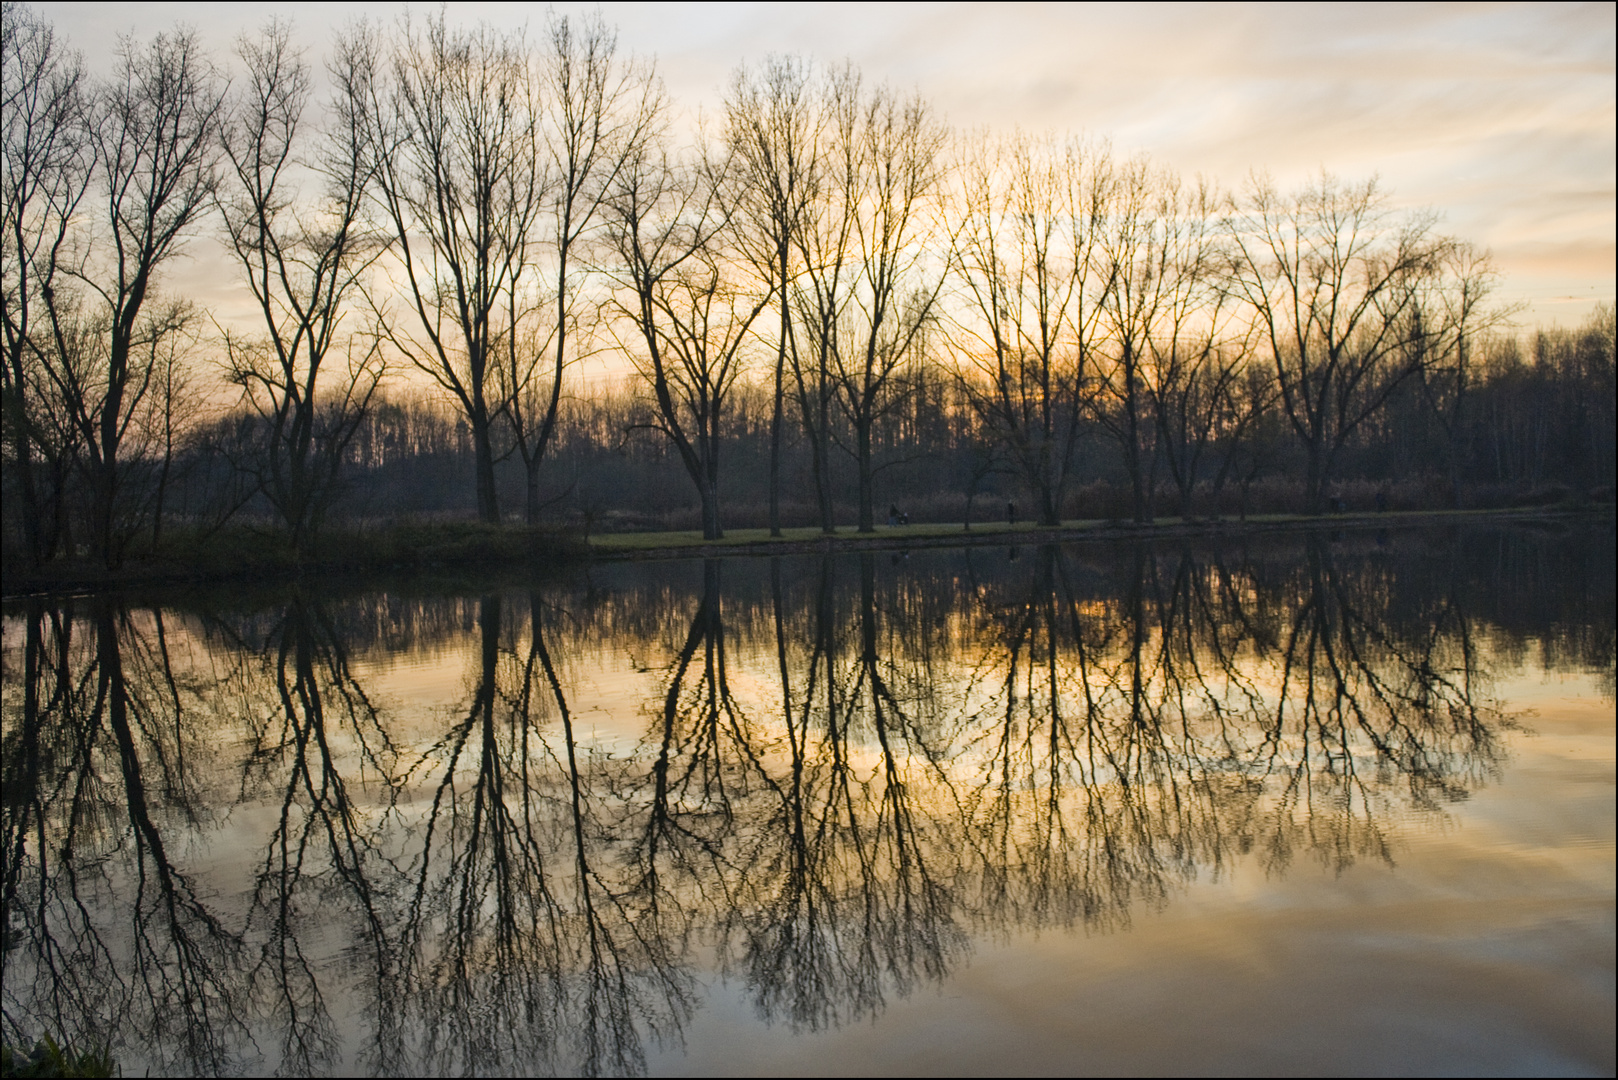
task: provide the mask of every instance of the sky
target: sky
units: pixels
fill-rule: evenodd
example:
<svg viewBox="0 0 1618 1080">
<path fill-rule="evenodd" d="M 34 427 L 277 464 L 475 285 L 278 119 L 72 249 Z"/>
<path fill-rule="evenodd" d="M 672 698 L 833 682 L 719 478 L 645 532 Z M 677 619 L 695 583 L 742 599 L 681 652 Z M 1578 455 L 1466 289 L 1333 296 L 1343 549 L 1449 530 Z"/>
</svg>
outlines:
<svg viewBox="0 0 1618 1080">
<path fill-rule="evenodd" d="M 1615 300 L 1615 192 L 1618 8 L 1611 4 L 803 4 L 630 4 L 601 4 L 625 51 L 654 58 L 668 89 L 683 109 L 714 111 L 736 65 L 780 52 L 858 64 L 868 80 L 919 90 L 955 128 L 1073 132 L 1110 139 L 1115 148 L 1236 189 L 1257 172 L 1288 188 L 1326 171 L 1349 182 L 1376 176 L 1398 206 L 1438 211 L 1442 229 L 1491 250 L 1502 273 L 1497 298 L 1517 306 L 1520 325 L 1578 325 L 1597 304 Z M 37 3 L 94 72 L 109 68 L 120 34 L 146 36 L 182 23 L 193 28 L 222 65 L 236 37 L 276 13 L 292 21 L 296 37 L 316 59 L 337 28 L 363 14 L 391 23 L 405 10 L 403 4 L 271 3 L 249 5 L 170 3 Z M 452 3 L 451 21 L 541 29 L 546 9 L 538 4 Z M 207 295 L 229 277 L 216 247 L 202 241 L 170 283 Z M 558 12 L 579 13 L 585 5 L 557 4 Z"/>
</svg>

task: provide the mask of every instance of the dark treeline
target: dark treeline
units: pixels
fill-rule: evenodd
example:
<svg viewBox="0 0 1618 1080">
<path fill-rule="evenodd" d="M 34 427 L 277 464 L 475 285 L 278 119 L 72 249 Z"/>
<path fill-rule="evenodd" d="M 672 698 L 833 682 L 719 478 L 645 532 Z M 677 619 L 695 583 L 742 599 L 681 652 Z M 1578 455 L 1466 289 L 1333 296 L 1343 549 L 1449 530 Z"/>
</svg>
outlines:
<svg viewBox="0 0 1618 1080">
<path fill-rule="evenodd" d="M 1077 137 L 950 133 L 925 100 L 865 82 L 857 70 L 782 56 L 736 70 L 712 125 L 684 125 L 649 64 L 623 55 L 600 17 L 550 17 L 536 38 L 450 24 L 447 13 L 349 27 L 328 49 L 321 81 L 280 22 L 239 39 L 227 72 L 184 29 L 123 43 L 109 71 L 96 73 L 28 6 L 4 5 L 4 226 L 0 236 L 5 551 L 31 567 L 82 554 L 108 566 L 162 546 L 166 528 L 208 535 L 234 518 L 276 525 L 300 552 L 329 524 L 422 515 L 602 528 L 875 527 L 895 512 L 924 521 L 999 518 L 1015 503 L 1024 519 L 1200 515 L 1381 506 L 1469 506 L 1610 496 L 1614 477 L 1614 310 L 1602 306 L 1581 329 L 1512 334 L 1487 254 L 1438 231 L 1433 215 L 1396 212 L 1378 185 L 1321 178 L 1289 193 L 1259 177 L 1230 192 Z M 256 318 L 226 327 L 170 284 L 175 260 L 210 236 L 223 245 L 231 284 L 246 286 Z"/>
<path fill-rule="evenodd" d="M 1509 726 L 1490 687 L 1515 669 L 1597 673 L 1611 692 L 1614 621 L 1611 529 L 1405 533 L 1334 543 L 1323 530 L 1245 545 L 1157 544 L 882 554 L 609 567 L 541 588 L 439 598 L 377 593 L 337 600 L 297 585 L 263 608 L 141 606 L 111 595 L 9 604 L 4 649 L 4 1023 L 115 1039 L 120 1060 L 160 1072 L 635 1073 L 648 1039 L 678 1040 L 712 956 L 770 1021 L 809 1031 L 868 1019 L 894 998 L 947 977 L 980 935 L 1065 926 L 1105 932 L 1246 861 L 1272 872 L 1394 858 L 1403 832 L 1436 823 L 1501 768 Z M 388 660 L 455 655 L 454 702 L 424 704 L 399 695 Z M 598 709 L 603 678 L 613 678 L 622 704 L 610 721 Z"/>
</svg>

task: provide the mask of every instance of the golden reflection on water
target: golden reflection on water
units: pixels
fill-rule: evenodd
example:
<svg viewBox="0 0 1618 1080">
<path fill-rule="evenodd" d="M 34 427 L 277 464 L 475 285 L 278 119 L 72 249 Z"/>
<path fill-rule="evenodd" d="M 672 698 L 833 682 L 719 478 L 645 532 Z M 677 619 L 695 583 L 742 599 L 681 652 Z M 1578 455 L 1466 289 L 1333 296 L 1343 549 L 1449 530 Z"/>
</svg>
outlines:
<svg viewBox="0 0 1618 1080">
<path fill-rule="evenodd" d="M 778 1044 L 777 1071 L 805 1061 L 860 1071 L 861 1022 L 881 1016 L 893 1072 L 915 1070 L 974 1030 L 978 1047 L 1002 1045 L 1033 1014 L 1117 982 L 1142 1000 L 1195 1005 L 1222 964 L 1259 1008 L 1279 983 L 1258 976 L 1274 943 L 1242 959 L 1240 942 L 1326 934 L 1328 965 L 1357 954 L 1355 922 L 1378 927 L 1382 891 L 1429 887 L 1427 869 L 1499 846 L 1469 804 L 1494 799 L 1508 826 L 1560 804 L 1611 867 L 1611 755 L 1592 765 L 1608 801 L 1576 807 L 1529 775 L 1504 787 L 1529 679 L 1573 672 L 1602 686 L 1588 741 L 1612 740 L 1611 528 L 1599 536 L 1406 535 L 1340 543 L 1302 536 L 1236 549 L 1054 549 L 733 561 L 595 569 L 583 580 L 476 596 L 374 594 L 331 600 L 297 589 L 267 606 L 135 607 L 112 598 L 10 607 L 5 622 L 6 1024 L 119 1035 L 124 1059 L 163 1071 L 616 1072 L 720 1067 L 714 1054 Z M 1088 1023 L 1083 1039 L 1018 1036 L 1022 1057 L 982 1059 L 1077 1070 L 1060 1047 L 1129 1069 L 1129 1039 Z M 1270 917 L 1321 881 L 1381 881 L 1353 918 Z M 970 988 L 998 970 L 1019 972 L 1023 992 L 967 992 L 975 1006 L 938 1007 L 928 988 Z M 1426 918 L 1463 926 L 1477 881 L 1453 896 L 1410 899 Z M 1438 841 L 1452 852 L 1403 872 L 1400 860 Z"/>
</svg>

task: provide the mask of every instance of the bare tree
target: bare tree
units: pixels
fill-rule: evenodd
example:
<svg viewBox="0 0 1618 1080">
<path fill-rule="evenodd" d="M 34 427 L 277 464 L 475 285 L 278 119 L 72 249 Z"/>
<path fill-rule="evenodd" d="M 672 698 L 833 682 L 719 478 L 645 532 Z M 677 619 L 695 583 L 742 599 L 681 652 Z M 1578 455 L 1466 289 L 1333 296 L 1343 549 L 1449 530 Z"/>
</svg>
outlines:
<svg viewBox="0 0 1618 1080">
<path fill-rule="evenodd" d="M 549 46 L 541 58 L 544 98 L 543 148 L 553 186 L 548 212 L 540 215 L 545 249 L 555 261 L 550 275 L 555 293 L 549 298 L 550 318 L 538 323 L 526 339 L 516 334 L 506 336 L 502 377 L 510 395 L 509 416 L 516 450 L 526 471 L 526 523 L 537 525 L 541 511 L 540 466 L 555 437 L 565 371 L 575 354 L 583 262 L 577 258 L 582 244 L 601 221 L 601 208 L 626 162 L 650 134 L 649 126 L 657 116 L 655 83 L 650 70 L 617 57 L 616 33 L 596 13 L 575 21 L 553 15 L 548 30 Z M 540 375 L 549 354 L 548 375 Z"/>
<path fill-rule="evenodd" d="M 1439 271 L 1455 245 L 1434 233 L 1431 214 L 1395 217 L 1375 180 L 1345 186 L 1327 174 L 1291 196 L 1282 196 L 1267 179 L 1255 178 L 1240 201 L 1231 201 L 1229 223 L 1232 287 L 1250 305 L 1275 368 L 1282 408 L 1307 457 L 1306 498 L 1311 512 L 1323 512 L 1338 456 L 1350 437 L 1385 405 L 1392 393 L 1426 364 L 1431 351 L 1413 346 L 1430 332 L 1413 314 L 1426 282 Z"/>
<path fill-rule="evenodd" d="M 1243 378 L 1253 354 L 1250 322 L 1234 318 L 1238 306 L 1224 286 L 1219 227 L 1221 196 L 1202 180 L 1189 187 L 1170 175 L 1162 175 L 1155 209 L 1159 299 L 1155 320 L 1145 341 L 1148 362 L 1142 371 L 1158 456 L 1178 491 L 1180 516 L 1191 514 L 1192 498 L 1209 456 L 1221 439 L 1239 438 L 1254 414 L 1243 406 Z"/>
<path fill-rule="evenodd" d="M 780 480 L 787 356 L 792 339 L 793 283 L 798 271 L 799 238 L 814 192 L 813 166 L 821 123 L 810 64 L 801 58 L 771 56 L 757 69 L 738 68 L 726 98 L 726 140 L 734 162 L 736 214 L 741 250 L 761 272 L 773 292 L 779 316 L 772 387 L 768 505 L 770 536 L 781 536 Z"/>
<path fill-rule="evenodd" d="M 874 532 L 875 436 L 877 425 L 903 401 L 907 366 L 918 363 L 924 328 L 933 320 L 945 277 L 928 264 L 935 254 L 930 243 L 941 223 L 937 212 L 944 172 L 945 132 L 920 96 L 902 100 L 889 87 L 863 93 L 858 77 L 848 73 L 833 85 L 840 125 L 832 149 L 836 180 L 829 195 L 841 203 L 852 265 L 840 281 L 842 297 L 832 292 L 824 309 L 834 319 L 816 325 L 817 335 L 835 334 L 823 353 L 830 359 L 838 404 L 850 424 L 859 489 L 858 530 Z"/>
<path fill-rule="evenodd" d="M 1422 393 L 1442 433 L 1452 506 L 1461 508 L 1461 475 L 1470 418 L 1468 412 L 1477 363 L 1478 341 L 1498 331 L 1512 313 L 1512 309 L 1487 305 L 1498 275 L 1489 254 L 1465 243 L 1456 243 L 1447 253 L 1446 274 L 1415 308 L 1412 316 L 1422 323 L 1419 331 L 1410 335 L 1410 348 L 1426 354 L 1410 358 L 1418 368 Z"/>
<path fill-rule="evenodd" d="M 22 4 L 6 2 L 0 32 L 0 82 L 4 82 L 0 124 L 4 166 L 0 181 L 0 341 L 5 353 L 0 376 L 0 415 L 17 487 L 6 498 L 20 498 L 25 543 L 30 561 L 37 567 L 55 555 L 65 530 L 68 472 L 76 450 L 76 429 L 66 420 L 48 373 L 51 358 L 61 352 L 50 312 L 62 285 L 64 248 L 68 245 L 72 220 L 88 188 L 91 160 L 84 114 L 89 102 L 81 58 L 63 50 L 50 26 Z"/>
<path fill-rule="evenodd" d="M 1017 134 L 1003 140 L 982 136 L 964 145 L 957 173 L 962 190 L 952 263 L 965 299 L 951 333 L 957 380 L 990 437 L 1004 446 L 1017 475 L 1034 498 L 1040 524 L 1057 526 L 1085 419 L 1106 280 L 1098 268 L 1098 228 L 1104 220 L 1111 165 L 1107 149 Z"/>
<path fill-rule="evenodd" d="M 273 21 L 255 38 L 244 37 L 237 48 L 247 70 L 223 136 L 233 184 L 220 201 L 229 244 L 240 265 L 265 326 L 262 338 L 224 334 L 232 378 L 264 425 L 259 485 L 285 523 L 295 548 L 304 548 L 336 496 L 339 465 L 383 374 L 378 338 L 342 332 L 350 299 L 384 246 L 363 217 L 367 189 L 376 162 L 373 127 L 366 109 L 378 53 L 375 33 L 361 25 L 339 38 L 330 73 L 337 89 L 316 155 L 304 158 L 302 137 L 311 84 L 309 68 L 289 45 L 289 25 Z M 321 187 L 316 200 L 302 200 L 297 178 L 306 169 Z M 347 370 L 336 373 L 336 387 L 327 360 L 334 349 L 346 354 Z"/>
<path fill-rule="evenodd" d="M 728 399 L 743 369 L 743 352 L 750 330 L 770 298 L 769 289 L 751 289 L 721 247 L 729 221 L 718 193 L 725 182 L 723 161 L 672 163 L 662 145 L 644 145 L 623 169 L 612 197 L 610 235 L 617 258 L 615 272 L 622 287 L 616 310 L 638 335 L 640 347 L 623 346 L 652 391 L 656 418 L 652 425 L 672 441 L 701 499 L 704 538 L 717 539 L 723 536 L 719 507 L 719 455 Z"/>
<path fill-rule="evenodd" d="M 501 519 L 495 482 L 494 425 L 509 410 L 510 392 L 498 393 L 500 349 L 514 349 L 538 310 L 535 229 L 552 193 L 545 160 L 539 83 L 532 52 L 522 34 L 501 34 L 486 26 L 470 32 L 450 28 L 443 10 L 420 30 L 407 21 L 394 50 L 391 87 L 372 96 L 372 116 L 383 136 L 376 148 L 376 188 L 390 224 L 407 303 L 415 315 L 413 330 L 390 322 L 388 339 L 457 401 L 469 425 L 474 451 L 477 508 L 482 521 L 497 524 Z"/>
<path fill-rule="evenodd" d="M 1267 370 L 1255 363 L 1251 335 L 1220 336 L 1217 332 L 1204 332 L 1193 337 L 1183 337 L 1162 343 L 1149 398 L 1160 452 L 1178 492 L 1181 518 L 1189 517 L 1197 485 L 1214 461 L 1219 462 L 1212 479 L 1215 497 L 1224 486 L 1254 424 L 1274 402 Z"/>
<path fill-rule="evenodd" d="M 105 202 L 77 240 L 70 272 L 83 289 L 56 289 L 49 304 L 59 346 L 50 371 L 81 442 L 90 484 L 90 544 L 107 566 L 116 568 L 150 496 L 131 482 L 131 471 L 146 465 L 124 445 L 158 370 L 162 336 L 186 330 L 192 314 L 187 305 L 170 303 L 154 315 L 147 312 L 163 267 L 181 252 L 183 239 L 211 202 L 216 184 L 216 134 L 222 103 L 222 87 L 191 32 L 160 33 L 145 47 L 128 38 L 119 45 L 120 71 L 98 93 L 89 128 L 95 181 Z M 70 336 L 78 338 L 76 356 L 64 347 Z"/>
<path fill-rule="evenodd" d="M 175 476 L 177 456 L 194 443 L 194 422 L 204 411 L 205 389 L 200 385 L 192 358 L 198 342 L 197 335 L 191 328 L 201 321 L 192 317 L 188 306 L 183 306 L 180 314 L 182 330 L 153 337 L 151 344 L 152 389 L 146 397 L 146 415 L 142 423 L 145 456 L 154 459 L 156 471 L 151 496 L 152 548 L 155 553 L 159 548 L 170 485 Z"/>
<path fill-rule="evenodd" d="M 1180 211 L 1178 181 L 1139 157 L 1118 169 L 1107 202 L 1109 214 L 1100 246 L 1108 284 L 1103 298 L 1106 362 L 1100 367 L 1104 389 L 1094 413 L 1119 443 L 1130 482 L 1134 521 L 1149 522 L 1153 517 L 1159 457 L 1150 401 L 1154 334 L 1166 320 L 1172 326 L 1181 320 L 1198 268 L 1185 262 L 1188 223 Z"/>
<path fill-rule="evenodd" d="M 830 453 L 833 437 L 832 405 L 837 391 L 834 366 L 844 312 L 850 303 L 858 270 L 852 250 L 856 219 L 858 154 L 854 150 L 859 128 L 859 80 L 851 67 L 832 71 L 819 87 L 820 137 L 809 149 L 805 196 L 801 218 L 792 236 L 800 258 L 800 273 L 788 288 L 797 319 L 786 318 L 786 359 L 790 362 L 800 417 L 810 447 L 812 476 L 822 532 L 835 532 Z"/>
</svg>

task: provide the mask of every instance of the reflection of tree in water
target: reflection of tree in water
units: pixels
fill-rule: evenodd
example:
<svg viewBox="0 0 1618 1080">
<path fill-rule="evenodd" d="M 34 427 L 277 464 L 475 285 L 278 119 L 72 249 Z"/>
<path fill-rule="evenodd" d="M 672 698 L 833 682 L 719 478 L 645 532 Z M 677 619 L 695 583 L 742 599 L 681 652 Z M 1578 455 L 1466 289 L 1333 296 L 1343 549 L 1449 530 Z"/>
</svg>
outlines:
<svg viewBox="0 0 1618 1080">
<path fill-rule="evenodd" d="M 138 1030 L 165 1052 L 159 1066 L 178 1071 L 220 1071 L 230 1067 L 247 1022 L 241 939 L 221 923 L 192 876 L 177 865 L 174 852 L 212 815 L 199 779 L 210 773 L 207 709 L 174 672 L 162 613 L 132 611 L 112 599 L 96 599 L 85 614 L 72 600 L 52 609 L 33 600 L 23 616 L 22 679 L 7 671 L 4 771 L 4 1001 L 8 1042 L 35 1023 L 71 1038 L 101 1039 L 108 1030 Z"/>
<path fill-rule="evenodd" d="M 947 883 L 934 869 L 935 829 L 947 828 L 946 819 L 914 805 L 908 779 L 913 761 L 931 758 L 913 714 L 928 685 L 915 671 L 915 652 L 896 641 L 879 651 L 884 619 L 876 603 L 873 560 L 861 559 L 858 610 L 837 610 L 832 559 L 821 561 L 806 633 L 792 636 L 778 563 L 772 564 L 770 589 L 778 697 L 767 703 L 769 722 L 751 722 L 728 689 L 717 562 L 704 575 L 704 598 L 672 673 L 661 726 L 643 857 L 646 877 L 667 881 L 657 857 L 684 874 L 666 893 L 701 905 L 691 921 L 710 925 L 751 989 L 762 1015 L 814 1030 L 880 1009 L 885 986 L 904 993 L 920 978 L 940 978 L 962 944 Z M 700 651 L 703 664 L 694 680 L 689 669 Z"/>
<path fill-rule="evenodd" d="M 1047 547 L 1039 552 L 1036 575 L 1023 594 L 994 597 L 986 606 L 1001 640 L 982 651 L 962 704 L 971 714 L 963 757 L 977 768 L 970 815 L 976 826 L 965 837 L 979 885 L 974 907 L 989 924 L 1110 924 L 1124 917 L 1134 900 L 1162 901 L 1175 869 L 1190 866 L 1199 855 L 1220 856 L 1196 841 L 1218 832 L 1198 828 L 1199 806 L 1188 794 L 1194 779 L 1175 766 L 1175 731 L 1159 724 L 1158 699 L 1149 692 L 1151 655 L 1145 618 L 1143 558 L 1138 558 L 1120 610 L 1088 614 L 1071 586 L 1059 551 Z"/>
<path fill-rule="evenodd" d="M 982 892 L 975 908 L 993 924 L 1108 922 L 1125 917 L 1134 900 L 1160 901 L 1194 873 L 1222 874 L 1235 856 L 1258 847 L 1272 867 L 1286 864 L 1300 848 L 1341 869 L 1360 854 L 1388 858 L 1387 822 L 1396 804 L 1429 810 L 1463 794 L 1496 766 L 1500 749 L 1480 703 L 1478 656 L 1452 597 L 1443 598 L 1409 628 L 1387 617 L 1388 596 L 1358 595 L 1318 544 L 1311 544 L 1303 581 L 1288 581 L 1281 595 L 1258 588 L 1252 576 L 1184 549 L 1167 558 L 1138 547 L 1121 588 L 1122 603 L 1098 607 L 1075 588 L 1067 559 L 1057 548 L 1041 552 L 1039 576 L 1024 595 L 989 598 L 1003 645 L 984 652 L 966 693 L 973 734 L 961 757 L 977 766 L 971 829 Z"/>
<path fill-rule="evenodd" d="M 296 589 L 267 633 L 254 663 L 243 667 L 236 703 L 248 725 L 242 769 L 242 797 L 274 809 L 246 919 L 246 935 L 257 954 L 248 976 L 265 1026 L 279 1035 L 280 1071 L 288 1075 L 307 1074 L 341 1065 L 341 1035 L 333 1021 L 318 957 L 309 953 L 340 932 L 353 982 L 345 996 L 365 1001 L 370 1030 L 361 1039 L 360 1057 L 382 1072 L 398 1071 L 399 1020 L 392 990 L 398 962 L 390 939 L 396 875 L 376 837 L 376 819 L 392 802 L 398 755 L 373 697 L 352 673 L 344 640 L 323 606 L 301 589 Z"/>
<path fill-rule="evenodd" d="M 1429 811 L 1462 798 L 1498 765 L 1500 753 L 1492 720 L 1485 717 L 1477 684 L 1482 677 L 1470 627 L 1457 606 L 1453 590 L 1443 592 L 1412 626 L 1385 616 L 1393 583 L 1372 574 L 1349 579 L 1334 565 L 1321 538 L 1311 534 L 1306 563 L 1307 585 L 1294 609 L 1281 650 L 1282 680 L 1273 717 L 1264 717 L 1265 740 L 1256 755 L 1283 784 L 1266 841 L 1270 860 L 1284 865 L 1301 846 L 1342 868 L 1359 853 L 1389 857 L 1381 823 L 1396 792 L 1401 789 L 1412 808 Z"/>
<path fill-rule="evenodd" d="M 295 1074 L 341 1068 L 344 1038 L 363 1067 L 387 1073 L 433 1068 L 490 1071 L 625 1072 L 639 1068 L 643 1032 L 675 1029 L 687 1009 L 685 984 L 661 938 L 634 924 L 634 900 L 595 865 L 612 859 L 597 776 L 580 753 L 559 678 L 546 647 L 542 598 L 530 597 L 530 632 L 520 653 L 502 645 L 501 597 L 479 602 L 477 665 L 466 713 L 413 766 L 432 783 L 431 807 L 417 815 L 398 797 L 414 776 L 372 694 L 355 675 L 326 607 L 298 591 L 273 619 L 253 619 L 252 641 L 215 625 L 225 669 L 176 675 L 161 618 L 98 601 L 89 617 L 35 603 L 22 620 L 21 679 L 7 675 L 4 808 L 7 1035 L 44 1028 L 73 1037 L 139 1033 L 139 1047 L 167 1071 L 225 1072 L 250 1059 L 249 1031 L 272 1032 L 280 1071 Z M 196 856 L 196 834 L 218 827 L 233 802 L 239 830 L 264 827 L 245 909 L 175 866 L 171 848 Z M 333 1019 L 335 1002 L 364 1019 Z"/>
<path fill-rule="evenodd" d="M 643 593 L 619 586 L 497 595 L 402 617 L 441 635 L 457 608 L 471 621 L 465 699 L 420 745 L 351 663 L 346 625 L 376 626 L 382 601 L 365 600 L 363 619 L 296 592 L 271 616 L 210 622 L 214 650 L 200 657 L 192 633 L 177 664 L 161 617 L 100 601 L 76 609 L 36 603 L 7 623 L 4 769 L 6 1024 L 150 1032 L 163 1068 L 222 1070 L 241 1058 L 250 1030 L 286 1070 L 634 1072 L 647 1036 L 677 1036 L 691 1003 L 694 951 L 711 946 L 768 1020 L 813 1030 L 872 1015 L 892 996 L 946 976 L 973 934 L 1042 926 L 1120 926 L 1138 903 L 1162 904 L 1197 873 L 1223 874 L 1250 851 L 1270 870 L 1309 856 L 1332 868 L 1390 853 L 1390 822 L 1409 810 L 1438 813 L 1497 769 L 1499 721 L 1487 709 L 1473 573 L 1433 574 L 1444 555 L 1338 551 L 1313 541 L 1283 551 L 1036 549 L 1012 565 L 957 555 L 937 573 L 877 557 L 703 565 L 699 589 L 683 592 L 661 571 Z M 601 649 L 651 661 L 640 742 L 615 756 L 576 726 Z M 225 829 L 252 838 L 253 887 L 206 888 L 173 855 Z"/>
<path fill-rule="evenodd" d="M 613 807 L 601 807 L 546 640 L 544 603 L 537 593 L 529 595 L 528 643 L 520 655 L 502 647 L 502 598 L 491 594 L 479 601 L 477 673 L 467 712 L 424 757 L 421 767 L 437 773 L 430 811 L 411 827 L 411 845 L 419 848 L 404 929 L 408 1007 L 420 1024 L 418 1068 L 441 1072 L 552 1072 L 593 1074 L 636 1071 L 642 1063 L 642 1032 L 674 1032 L 686 1011 L 686 988 L 664 939 L 636 923 L 633 898 L 611 881 Z"/>
</svg>

